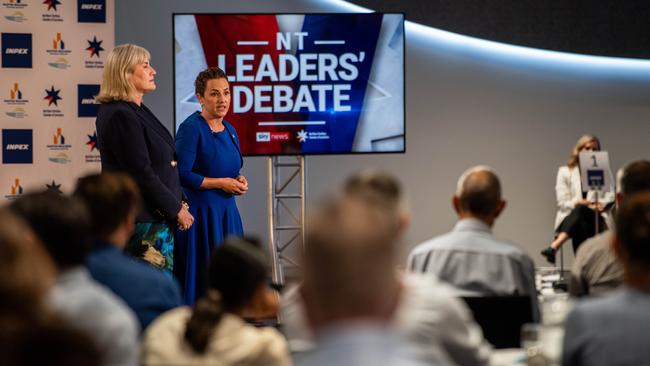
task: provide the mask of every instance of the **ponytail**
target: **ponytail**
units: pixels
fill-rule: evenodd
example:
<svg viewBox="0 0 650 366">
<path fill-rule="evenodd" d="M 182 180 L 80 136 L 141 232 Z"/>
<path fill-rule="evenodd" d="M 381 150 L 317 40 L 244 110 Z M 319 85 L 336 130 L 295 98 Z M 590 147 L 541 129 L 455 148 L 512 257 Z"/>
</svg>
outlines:
<svg viewBox="0 0 650 366">
<path fill-rule="evenodd" d="M 211 289 L 206 296 L 198 300 L 194 306 L 192 314 L 186 326 L 184 337 L 191 347 L 195 352 L 201 354 L 205 353 L 209 339 L 219 323 L 224 313 L 224 308 L 221 299 L 221 295 L 217 290 Z"/>
</svg>

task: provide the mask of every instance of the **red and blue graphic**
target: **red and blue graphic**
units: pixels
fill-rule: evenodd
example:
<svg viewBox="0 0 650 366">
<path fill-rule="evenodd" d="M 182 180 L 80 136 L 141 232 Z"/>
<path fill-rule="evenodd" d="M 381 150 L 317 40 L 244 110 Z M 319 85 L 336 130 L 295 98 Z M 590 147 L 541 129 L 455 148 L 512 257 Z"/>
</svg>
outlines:
<svg viewBox="0 0 650 366">
<path fill-rule="evenodd" d="M 42 3 L 47 5 L 47 9 L 48 11 L 51 10 L 58 11 L 57 6 L 61 4 L 62 3 L 58 0 L 46 0 Z"/>
<path fill-rule="evenodd" d="M 94 36 L 92 42 L 91 40 L 87 40 L 89 46 L 85 49 L 90 52 L 90 57 L 97 56 L 95 57 L 100 58 L 100 52 L 105 50 L 101 47 L 101 45 L 103 41 L 101 40 L 97 40 L 97 36 Z"/>
<path fill-rule="evenodd" d="M 174 15 L 175 27 L 176 129 L 189 114 L 200 108 L 193 92 L 193 78 L 205 67 L 219 66 L 228 76 L 232 97 L 230 111 L 225 118 L 237 128 L 242 154 L 247 155 L 313 154 L 404 152 L 404 87 L 403 14 L 365 14 L 249 15 Z"/>
<path fill-rule="evenodd" d="M 56 106 L 58 106 L 58 101 L 63 99 L 59 95 L 59 94 L 61 90 L 60 89 L 56 90 L 55 89 L 53 85 L 50 90 L 45 90 L 46 94 L 47 95 L 43 98 L 48 101 L 48 106 L 52 106 L 53 103 Z"/>
<path fill-rule="evenodd" d="M 97 147 L 97 136 L 96 131 L 91 135 L 87 135 L 88 139 L 88 140 L 86 143 L 90 150 L 90 152 L 94 151 Z"/>
<path fill-rule="evenodd" d="M 32 33 L 1 33 L 2 49 L 2 68 L 32 68 Z"/>
</svg>

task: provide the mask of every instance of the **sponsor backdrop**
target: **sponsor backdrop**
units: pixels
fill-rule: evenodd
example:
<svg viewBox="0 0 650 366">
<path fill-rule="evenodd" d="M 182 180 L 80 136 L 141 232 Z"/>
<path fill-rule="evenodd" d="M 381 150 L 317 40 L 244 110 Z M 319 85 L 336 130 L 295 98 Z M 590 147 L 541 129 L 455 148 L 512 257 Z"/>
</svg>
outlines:
<svg viewBox="0 0 650 366">
<path fill-rule="evenodd" d="M 226 119 L 236 127 L 244 155 L 404 152 L 404 47 L 403 14 L 320 14 L 200 15 L 178 14 L 174 15 L 175 57 L 175 119 L 177 128 L 187 116 L 200 108 L 194 93 L 194 79 L 198 72 L 207 66 L 220 66 L 227 74 L 230 82 L 232 98 L 230 111 Z"/>
<path fill-rule="evenodd" d="M 100 170 L 99 153 L 95 146 L 96 136 L 94 124 L 98 106 L 93 99 L 98 92 L 106 54 L 114 45 L 114 33 L 113 0 L 0 0 L 1 57 L 0 88 L 0 120 L 2 152 L 0 170 L 0 201 L 13 199 L 27 190 L 47 188 L 70 193 L 78 176 Z"/>
</svg>

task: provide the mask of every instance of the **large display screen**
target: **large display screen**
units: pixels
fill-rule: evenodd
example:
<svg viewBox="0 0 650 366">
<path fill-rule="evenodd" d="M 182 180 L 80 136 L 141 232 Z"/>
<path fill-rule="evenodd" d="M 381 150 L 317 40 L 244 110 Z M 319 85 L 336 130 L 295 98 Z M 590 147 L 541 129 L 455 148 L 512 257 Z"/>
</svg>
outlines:
<svg viewBox="0 0 650 366">
<path fill-rule="evenodd" d="M 231 94 L 231 105 L 225 120 L 234 125 L 238 134 L 242 153 L 248 155 L 342 154 L 358 153 L 405 152 L 404 57 L 404 14 L 346 14 L 174 14 L 174 64 L 175 124 L 176 130 L 189 115 L 200 109 L 193 84 L 198 73 L 207 67 L 218 66 L 228 74 Z"/>
</svg>

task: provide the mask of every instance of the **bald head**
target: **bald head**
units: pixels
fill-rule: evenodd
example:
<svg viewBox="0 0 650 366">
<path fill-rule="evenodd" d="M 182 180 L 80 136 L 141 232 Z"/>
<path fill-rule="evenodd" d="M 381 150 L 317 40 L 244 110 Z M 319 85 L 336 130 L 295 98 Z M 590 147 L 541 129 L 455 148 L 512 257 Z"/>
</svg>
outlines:
<svg viewBox="0 0 650 366">
<path fill-rule="evenodd" d="M 469 169 L 464 172 L 459 179 L 457 186 L 456 194 L 454 198 L 454 206 L 461 217 L 474 217 L 486 220 L 492 221 L 496 218 L 503 208 L 505 203 L 501 198 L 501 187 L 499 179 L 492 169 L 486 166 L 477 166 Z"/>
</svg>

